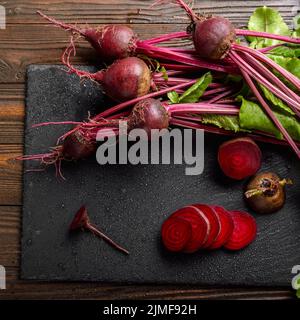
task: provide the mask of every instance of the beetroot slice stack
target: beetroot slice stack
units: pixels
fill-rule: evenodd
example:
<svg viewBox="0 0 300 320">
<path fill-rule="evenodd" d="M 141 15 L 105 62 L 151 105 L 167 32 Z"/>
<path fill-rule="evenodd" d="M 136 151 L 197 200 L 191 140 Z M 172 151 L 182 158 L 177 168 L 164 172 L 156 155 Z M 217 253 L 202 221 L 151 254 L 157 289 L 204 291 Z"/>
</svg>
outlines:
<svg viewBox="0 0 300 320">
<path fill-rule="evenodd" d="M 249 245 L 255 239 L 257 231 L 256 221 L 252 216 L 245 212 L 239 211 L 228 211 L 219 206 L 213 206 L 202 204 L 194 204 L 180 209 L 175 212 L 163 223 L 161 232 L 163 244 L 167 250 L 174 252 L 178 252 L 193 253 L 202 249 L 211 250 L 223 247 L 229 250 L 239 250 Z"/>
</svg>

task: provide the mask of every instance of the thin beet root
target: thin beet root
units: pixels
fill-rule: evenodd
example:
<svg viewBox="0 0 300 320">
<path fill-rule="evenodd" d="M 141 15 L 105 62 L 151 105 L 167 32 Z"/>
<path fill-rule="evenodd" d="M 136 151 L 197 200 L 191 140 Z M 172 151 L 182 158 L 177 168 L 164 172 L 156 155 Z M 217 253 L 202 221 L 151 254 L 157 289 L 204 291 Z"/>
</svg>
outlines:
<svg viewBox="0 0 300 320">
<path fill-rule="evenodd" d="M 83 229 L 87 230 L 91 232 L 104 240 L 114 248 L 119 251 L 127 255 L 129 254 L 129 252 L 111 239 L 97 228 L 97 227 L 90 223 L 90 220 L 85 206 L 82 206 L 76 214 L 71 223 L 69 227 L 70 231 L 74 231 L 78 230 Z"/>
</svg>

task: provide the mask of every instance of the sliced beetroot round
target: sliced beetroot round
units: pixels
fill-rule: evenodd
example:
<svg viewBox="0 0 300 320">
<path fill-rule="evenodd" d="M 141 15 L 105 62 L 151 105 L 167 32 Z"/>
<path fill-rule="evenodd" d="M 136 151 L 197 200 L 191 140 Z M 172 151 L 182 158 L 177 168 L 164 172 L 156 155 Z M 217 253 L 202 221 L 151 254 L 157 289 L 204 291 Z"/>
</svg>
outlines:
<svg viewBox="0 0 300 320">
<path fill-rule="evenodd" d="M 261 165 L 261 158 L 262 156 L 261 151 L 256 143 L 252 139 L 245 137 L 241 137 L 230 140 L 222 144 L 219 149 L 218 156 L 218 161 L 221 168 L 225 175 L 233 179 L 240 180 L 249 177 L 253 175 L 260 169 Z"/>
<path fill-rule="evenodd" d="M 189 222 L 183 219 L 179 218 L 170 217 L 163 223 L 161 231 L 162 240 L 164 245 L 169 251 L 176 252 L 182 251 L 183 249 L 190 240 L 192 235 L 192 228 Z"/>
<path fill-rule="evenodd" d="M 219 219 L 220 227 L 219 232 L 216 238 L 209 248 L 210 249 L 218 249 L 222 247 L 229 239 L 232 234 L 234 226 L 233 221 L 230 214 L 223 207 L 217 206 L 212 206 L 212 208 L 215 212 Z"/>
<path fill-rule="evenodd" d="M 204 204 L 195 204 L 190 207 L 194 207 L 197 211 L 198 209 L 199 214 L 204 214 L 204 215 L 209 222 L 210 228 L 208 236 L 206 240 L 202 245 L 202 248 L 209 248 L 215 240 L 219 232 L 221 226 L 217 215 L 213 209 L 209 206 Z"/>
<path fill-rule="evenodd" d="M 192 232 L 191 237 L 189 241 L 183 249 L 184 252 L 188 253 L 192 253 L 200 249 L 207 240 L 210 230 L 210 225 L 209 221 L 202 212 L 201 212 L 192 206 L 188 206 L 178 210 L 170 216 L 173 218 L 179 218 L 183 219 L 188 222 L 189 222 L 192 228 Z"/>
<path fill-rule="evenodd" d="M 254 217 L 247 213 L 242 211 L 230 211 L 229 213 L 233 221 L 234 226 L 233 231 L 229 239 L 224 246 L 226 249 L 233 250 L 239 250 L 244 248 L 250 244 L 256 238 L 257 230 L 257 225 Z"/>
</svg>

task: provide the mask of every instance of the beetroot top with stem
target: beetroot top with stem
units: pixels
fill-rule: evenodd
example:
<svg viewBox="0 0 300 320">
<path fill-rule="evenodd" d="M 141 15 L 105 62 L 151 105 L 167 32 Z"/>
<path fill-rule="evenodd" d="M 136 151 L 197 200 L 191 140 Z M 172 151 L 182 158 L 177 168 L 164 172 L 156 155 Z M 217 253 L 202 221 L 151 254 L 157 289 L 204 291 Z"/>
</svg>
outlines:
<svg viewBox="0 0 300 320">
<path fill-rule="evenodd" d="M 235 29 L 229 20 L 222 17 L 206 16 L 197 16 L 187 5 L 183 0 L 176 0 L 174 1 L 185 10 L 191 19 L 192 23 L 190 30 L 196 51 L 200 56 L 211 59 L 221 60 L 228 57 L 238 66 L 245 80 L 269 117 L 285 138 L 300 159 L 300 150 L 296 143 L 274 114 L 272 110 L 265 101 L 260 91 L 259 85 L 262 85 L 277 97 L 287 103 L 294 112 L 297 117 L 300 118 L 300 99 L 299 95 L 289 89 L 287 85 L 266 67 L 270 67 L 279 73 L 300 91 L 300 80 L 289 72 L 278 65 L 263 53 L 249 47 L 242 46 L 234 43 L 236 39 Z M 279 40 L 283 39 L 280 36 L 272 35 L 272 39 Z M 292 38 L 287 37 L 286 41 L 295 42 Z M 256 34 L 252 32 L 252 35 Z"/>
</svg>

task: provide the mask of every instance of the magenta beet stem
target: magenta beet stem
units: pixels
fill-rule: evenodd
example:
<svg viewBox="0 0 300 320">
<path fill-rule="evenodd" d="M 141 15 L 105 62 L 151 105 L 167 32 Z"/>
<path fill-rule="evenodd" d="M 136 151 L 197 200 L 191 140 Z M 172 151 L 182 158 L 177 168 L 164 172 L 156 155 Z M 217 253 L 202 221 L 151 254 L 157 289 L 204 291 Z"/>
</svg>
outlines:
<svg viewBox="0 0 300 320">
<path fill-rule="evenodd" d="M 237 45 L 239 44 L 233 44 L 232 47 L 234 50 L 245 52 L 250 54 L 258 59 L 268 65 L 272 68 L 280 73 L 285 78 L 289 81 L 299 90 L 300 90 L 300 81 L 297 77 L 286 70 L 271 59 L 262 53 L 257 50 L 248 47 Z"/>
<path fill-rule="evenodd" d="M 300 157 L 300 151 L 297 145 L 290 136 L 286 129 L 283 127 L 281 123 L 274 114 L 272 110 L 269 106 L 265 101 L 254 84 L 248 73 L 241 69 L 244 78 L 250 87 L 252 91 L 259 101 L 273 122 L 279 130 L 283 135 L 286 140 L 290 145 L 295 152 L 298 157 L 299 159 Z"/>
<path fill-rule="evenodd" d="M 135 104 L 138 102 L 148 98 L 152 98 L 161 96 L 169 92 L 179 89 L 191 86 L 192 85 L 197 82 L 197 78 L 196 80 L 192 80 L 188 82 L 171 87 L 155 92 L 148 94 L 144 96 L 133 99 L 120 104 L 113 107 L 104 111 L 93 118 L 92 120 L 96 121 L 99 119 L 104 118 L 115 113 L 119 111 Z"/>
<path fill-rule="evenodd" d="M 223 98 L 230 96 L 236 92 L 236 90 L 234 89 L 230 89 L 223 92 L 207 101 L 207 102 L 211 104 L 216 103 Z"/>
<path fill-rule="evenodd" d="M 195 66 L 182 64 L 169 63 L 161 62 L 161 65 L 165 67 L 167 69 L 175 70 L 179 71 L 190 72 L 199 72 L 199 68 Z"/>
<path fill-rule="evenodd" d="M 300 103 L 300 97 L 294 92 L 289 88 L 278 78 L 267 68 L 257 60 L 250 55 L 246 53 L 241 53 L 244 55 L 244 59 L 248 62 L 252 64 L 252 65 L 256 70 L 262 74 L 276 85 L 279 89 L 287 94 L 293 99 L 299 103 Z M 292 105 L 290 105 L 292 109 L 297 115 L 299 118 L 300 116 L 300 111 Z"/>
<path fill-rule="evenodd" d="M 228 54 L 234 59 L 234 60 L 240 68 L 248 73 L 252 73 L 251 74 L 255 80 L 259 82 L 263 85 L 274 94 L 294 108 L 300 109 L 300 104 L 295 101 L 290 97 L 280 90 L 266 79 L 263 75 L 258 72 L 253 68 L 244 60 L 233 50 Z"/>
<path fill-rule="evenodd" d="M 205 125 L 200 123 L 196 123 L 192 121 L 190 121 L 191 119 L 181 115 L 175 117 L 170 120 L 170 124 L 187 128 L 202 130 L 209 133 L 224 135 L 233 136 L 234 136 L 238 135 L 234 132 L 227 130 L 219 128 L 214 127 L 209 125 Z M 247 136 L 257 141 L 279 145 L 286 146 L 288 146 L 287 142 L 283 140 L 279 140 L 263 132 L 256 132 L 252 133 L 247 133 L 237 134 L 240 136 Z M 297 143 L 298 146 L 300 146 L 300 143 Z M 180 119 L 184 117 L 184 120 Z"/>
<path fill-rule="evenodd" d="M 184 104 L 186 103 L 182 103 L 180 104 L 174 104 L 167 106 L 166 107 L 166 108 L 170 115 L 171 117 L 173 114 L 182 113 L 187 113 L 214 114 L 235 115 L 239 115 L 239 108 L 235 106 L 225 105 L 218 104 L 218 105 L 211 104 L 205 103 L 190 103 Z"/>
<path fill-rule="evenodd" d="M 292 37 L 279 35 L 267 33 L 268 32 L 263 32 L 247 30 L 239 29 L 235 29 L 236 33 L 236 35 L 241 36 L 248 36 L 266 38 L 281 41 L 289 43 L 300 44 L 300 38 L 296 38 Z"/>
<path fill-rule="evenodd" d="M 178 62 L 185 64 L 189 64 L 200 68 L 212 70 L 220 72 L 230 73 L 234 73 L 234 74 L 238 72 L 236 68 L 232 66 L 224 66 L 220 64 L 209 62 L 205 60 L 198 58 L 194 58 L 182 53 L 175 52 L 166 48 L 160 47 L 144 44 L 138 42 L 138 46 L 137 51 L 150 57 L 156 58 L 167 59 L 165 60 L 171 59 Z"/>
</svg>

